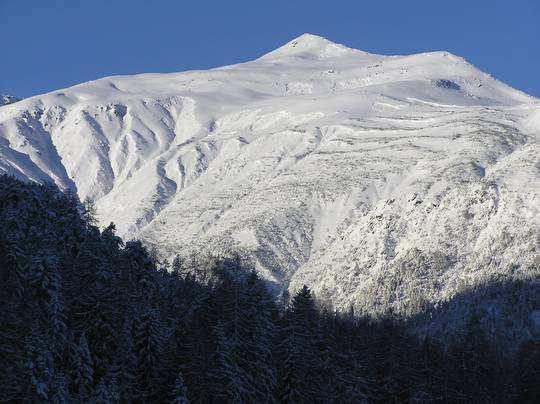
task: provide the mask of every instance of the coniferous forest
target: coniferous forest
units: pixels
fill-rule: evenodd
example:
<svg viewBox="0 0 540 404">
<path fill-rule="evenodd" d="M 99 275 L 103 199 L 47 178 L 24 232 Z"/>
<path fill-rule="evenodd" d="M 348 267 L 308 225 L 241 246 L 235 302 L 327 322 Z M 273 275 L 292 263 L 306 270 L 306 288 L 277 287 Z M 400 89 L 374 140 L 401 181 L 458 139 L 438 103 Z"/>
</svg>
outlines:
<svg viewBox="0 0 540 404">
<path fill-rule="evenodd" d="M 56 187 L 23 183 L 3 175 L 0 179 L 0 401 L 48 403 L 154 403 L 256 403 L 275 402 L 294 403 L 497 402 L 533 403 L 540 397 L 540 342 L 532 336 L 512 350 L 488 337 L 475 315 L 470 317 L 467 330 L 446 343 L 410 334 L 406 319 L 356 317 L 353 312 L 341 315 L 323 307 L 306 286 L 287 301 L 277 301 L 268 293 L 261 278 L 238 258 L 206 259 L 195 265 L 178 259 L 171 263 L 160 262 L 138 241 L 125 242 L 116 236 L 113 224 L 103 230 L 96 228 L 92 209 L 80 203 L 74 195 L 61 193 Z"/>
</svg>

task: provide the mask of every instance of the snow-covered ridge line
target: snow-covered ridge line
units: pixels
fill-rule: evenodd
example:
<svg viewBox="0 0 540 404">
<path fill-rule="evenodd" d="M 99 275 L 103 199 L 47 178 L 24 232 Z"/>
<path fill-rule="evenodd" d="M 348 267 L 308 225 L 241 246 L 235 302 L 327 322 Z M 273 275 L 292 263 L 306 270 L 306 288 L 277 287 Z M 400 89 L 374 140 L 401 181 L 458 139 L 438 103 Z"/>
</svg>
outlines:
<svg viewBox="0 0 540 404">
<path fill-rule="evenodd" d="M 20 101 L 20 99 L 12 95 L 0 94 L 0 107 L 6 105 L 14 103 Z"/>
<path fill-rule="evenodd" d="M 463 289 L 492 276 L 529 277 L 538 275 L 539 258 L 534 234 L 538 234 L 540 101 L 500 82 L 447 51 L 404 56 L 384 56 L 361 52 L 308 33 L 253 61 L 204 71 L 108 77 L 27 99 L 0 108 L 0 172 L 35 181 L 53 181 L 64 189 L 75 189 L 81 198 L 95 199 L 101 223 L 115 222 L 122 237 L 140 237 L 169 255 L 197 250 L 242 250 L 253 256 L 260 270 L 277 290 L 307 283 L 319 294 L 343 309 L 352 304 L 365 311 L 397 310 L 414 311 L 424 303 L 447 299 Z"/>
</svg>

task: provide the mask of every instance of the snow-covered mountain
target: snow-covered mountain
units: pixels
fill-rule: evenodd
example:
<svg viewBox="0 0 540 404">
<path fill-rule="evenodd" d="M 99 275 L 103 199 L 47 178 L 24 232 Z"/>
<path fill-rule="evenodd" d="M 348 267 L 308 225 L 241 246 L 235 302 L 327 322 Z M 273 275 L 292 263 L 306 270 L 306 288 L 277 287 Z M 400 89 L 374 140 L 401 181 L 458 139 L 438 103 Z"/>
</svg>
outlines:
<svg viewBox="0 0 540 404">
<path fill-rule="evenodd" d="M 9 95 L 4 94 L 0 94 L 0 106 L 1 106 L 13 103 L 19 101 L 20 99 L 16 97 Z"/>
<path fill-rule="evenodd" d="M 308 284 L 321 297 L 341 308 L 355 307 L 372 312 L 392 309 L 405 313 L 415 313 L 426 303 L 441 301 L 488 279 L 526 279 L 539 277 L 540 167 L 540 101 L 497 81 L 459 57 L 443 51 L 404 56 L 383 56 L 352 49 L 307 33 L 254 61 L 202 71 L 109 77 L 27 99 L 0 108 L 0 172 L 40 182 L 52 180 L 62 188 L 76 190 L 80 197 L 94 199 L 103 225 L 114 220 L 121 236 L 142 238 L 168 254 L 220 249 L 248 251 L 276 290 Z"/>
</svg>

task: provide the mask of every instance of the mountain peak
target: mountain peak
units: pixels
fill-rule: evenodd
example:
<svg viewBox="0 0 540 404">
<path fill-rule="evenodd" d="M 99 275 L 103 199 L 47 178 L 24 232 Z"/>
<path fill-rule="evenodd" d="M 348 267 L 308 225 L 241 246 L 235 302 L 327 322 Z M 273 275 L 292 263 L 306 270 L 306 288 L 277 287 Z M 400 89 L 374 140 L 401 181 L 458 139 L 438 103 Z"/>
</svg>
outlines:
<svg viewBox="0 0 540 404">
<path fill-rule="evenodd" d="M 336 45 L 336 44 L 321 36 L 316 35 L 308 33 L 305 33 L 290 41 L 285 45 L 293 48 L 297 47 L 302 48 L 317 46 Z"/>
<path fill-rule="evenodd" d="M 381 56 L 358 51 L 306 33 L 258 60 L 206 71 L 109 77 L 30 98 L 0 109 L 0 172 L 34 182 L 51 182 L 95 201 L 100 224 L 116 223 L 119 235 L 140 238 L 162 256 L 226 256 L 237 251 L 251 261 L 277 295 L 283 289 L 293 293 L 305 284 L 342 312 L 354 305 L 367 315 L 379 315 L 386 309 L 409 316 L 463 292 L 463 278 L 472 289 L 493 275 L 509 281 L 537 275 L 538 260 L 534 245 L 540 177 L 537 166 L 540 131 L 540 112 L 534 100 L 463 63 L 461 59 L 441 51 L 405 56 Z"/>
<path fill-rule="evenodd" d="M 350 48 L 340 44 L 335 43 L 321 36 L 308 33 L 305 33 L 288 42 L 275 50 L 268 53 L 261 58 L 267 59 L 292 56 L 299 57 L 303 57 L 308 56 L 321 58 L 338 56 L 349 52 L 364 53 L 358 50 Z"/>
</svg>

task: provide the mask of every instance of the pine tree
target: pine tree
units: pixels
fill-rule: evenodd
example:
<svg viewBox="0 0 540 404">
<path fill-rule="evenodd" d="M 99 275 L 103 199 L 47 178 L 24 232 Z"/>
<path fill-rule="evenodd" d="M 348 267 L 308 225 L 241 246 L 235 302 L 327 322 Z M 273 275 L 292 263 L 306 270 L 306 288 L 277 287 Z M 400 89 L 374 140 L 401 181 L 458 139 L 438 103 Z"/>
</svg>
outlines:
<svg viewBox="0 0 540 404">
<path fill-rule="evenodd" d="M 85 287 L 73 297 L 72 308 L 74 327 L 79 331 L 84 332 L 93 352 L 92 357 L 96 380 L 107 376 L 112 365 L 118 338 L 118 324 L 121 319 L 121 294 L 116 288 L 116 275 L 114 270 L 107 260 L 97 255 L 97 251 L 90 249 L 80 252 L 78 263 L 80 274 L 80 278 L 84 283 Z M 108 248 L 96 240 L 95 248 L 99 250 Z"/>
<path fill-rule="evenodd" d="M 78 396 L 80 400 L 85 400 L 89 396 L 93 389 L 94 379 L 94 372 L 91 354 L 85 334 L 83 333 L 80 337 L 76 352 L 75 353 L 76 356 L 72 362 L 76 365 L 75 374 L 75 378 L 74 382 L 76 387 Z"/>
<path fill-rule="evenodd" d="M 160 384 L 160 370 L 164 341 L 164 333 L 162 329 L 158 313 L 155 309 L 146 309 L 140 317 L 139 317 L 135 333 L 134 344 L 137 361 L 136 376 L 136 388 L 141 399 L 146 400 L 152 400 Z"/>
<path fill-rule="evenodd" d="M 55 360 L 59 357 L 66 348 L 67 338 L 67 327 L 65 323 L 66 319 L 62 299 L 62 285 L 58 259 L 55 253 L 51 251 L 45 251 L 43 255 L 39 255 L 27 261 L 27 270 L 29 274 L 29 282 L 32 290 L 35 307 L 32 311 L 32 314 L 40 324 L 41 336 L 43 338 Z"/>
<path fill-rule="evenodd" d="M 317 373 L 318 361 L 315 343 L 315 326 L 317 319 L 317 315 L 314 302 L 310 290 L 305 286 L 293 297 L 289 310 L 285 314 L 281 348 L 283 359 L 280 400 L 284 402 L 311 402 L 317 400 L 317 382 L 320 375 Z"/>
<path fill-rule="evenodd" d="M 83 201 L 82 217 L 85 223 L 89 226 L 96 226 L 98 221 L 97 218 L 97 210 L 95 206 L 95 203 L 92 198 L 88 197 Z"/>
<path fill-rule="evenodd" d="M 183 271 L 183 266 L 182 259 L 177 255 L 174 259 L 172 264 L 171 267 L 171 272 L 174 277 L 178 278 L 182 275 Z"/>
<path fill-rule="evenodd" d="M 373 383 L 372 376 L 368 370 L 368 364 L 365 352 L 366 346 L 362 344 L 357 334 L 357 320 L 351 317 L 350 311 L 344 318 L 337 314 L 324 309 L 317 323 L 316 336 L 317 349 L 319 353 L 319 373 L 326 376 L 318 380 L 319 390 L 319 397 L 322 401 L 353 402 L 367 401 L 373 398 Z"/>
<path fill-rule="evenodd" d="M 182 330 L 182 344 L 178 346 L 178 363 L 182 363 L 182 372 L 190 393 L 191 401 L 196 402 L 207 402 L 211 401 L 209 388 L 205 388 L 210 382 L 211 373 L 214 365 L 215 341 L 213 333 L 207 331 L 213 328 L 213 321 L 210 314 L 210 302 L 213 296 L 206 290 L 196 296 L 193 302 L 193 306 L 190 310 L 186 318 L 186 322 Z"/>
<path fill-rule="evenodd" d="M 246 381 L 244 372 L 238 366 L 235 360 L 233 350 L 233 346 L 230 340 L 226 335 L 222 324 L 218 323 L 214 330 L 216 338 L 215 364 L 210 377 L 211 383 L 210 387 L 214 401 L 224 401 L 234 403 L 241 403 L 245 402 L 244 398 L 246 393 Z"/>
<path fill-rule="evenodd" d="M 250 402 L 268 402 L 275 394 L 277 380 L 276 371 L 274 367 L 272 346 L 276 335 L 276 326 L 274 322 L 275 306 L 270 296 L 256 273 L 252 271 L 243 286 L 244 296 L 240 305 L 240 322 L 242 330 L 239 353 L 239 365 L 246 372 L 248 384 L 247 390 L 249 391 L 246 400 Z"/>
</svg>

